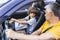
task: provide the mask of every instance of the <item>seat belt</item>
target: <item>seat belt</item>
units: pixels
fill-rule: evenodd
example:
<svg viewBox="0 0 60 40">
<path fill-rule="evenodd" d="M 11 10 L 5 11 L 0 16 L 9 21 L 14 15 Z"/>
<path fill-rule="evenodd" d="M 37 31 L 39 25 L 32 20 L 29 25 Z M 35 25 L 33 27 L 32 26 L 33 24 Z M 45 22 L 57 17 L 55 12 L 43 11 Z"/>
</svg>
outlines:
<svg viewBox="0 0 60 40">
<path fill-rule="evenodd" d="M 42 32 L 44 33 L 52 28 L 54 26 L 52 26 L 48 28 L 44 31 Z"/>
</svg>

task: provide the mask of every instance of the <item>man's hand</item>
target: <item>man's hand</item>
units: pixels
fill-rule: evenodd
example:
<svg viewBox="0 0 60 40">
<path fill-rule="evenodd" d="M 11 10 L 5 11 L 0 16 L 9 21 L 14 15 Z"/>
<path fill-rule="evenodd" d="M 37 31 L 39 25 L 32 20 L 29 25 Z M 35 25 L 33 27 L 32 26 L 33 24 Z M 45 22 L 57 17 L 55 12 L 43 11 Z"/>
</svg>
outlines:
<svg viewBox="0 0 60 40">
<path fill-rule="evenodd" d="M 14 38 L 15 36 L 15 32 L 13 30 L 9 29 L 5 30 L 5 31 L 7 38 L 9 38 L 16 39 Z"/>
<path fill-rule="evenodd" d="M 39 28 L 38 30 L 32 33 L 31 35 L 40 35 L 41 34 L 41 30 Z"/>
</svg>

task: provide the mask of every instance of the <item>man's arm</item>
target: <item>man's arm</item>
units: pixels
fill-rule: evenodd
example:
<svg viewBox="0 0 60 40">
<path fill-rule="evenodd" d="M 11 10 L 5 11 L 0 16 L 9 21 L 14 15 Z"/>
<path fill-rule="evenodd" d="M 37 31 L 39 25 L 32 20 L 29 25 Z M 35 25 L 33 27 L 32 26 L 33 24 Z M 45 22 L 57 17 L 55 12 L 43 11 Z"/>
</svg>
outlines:
<svg viewBox="0 0 60 40">
<path fill-rule="evenodd" d="M 32 33 L 31 35 L 40 35 L 42 33 L 40 28 L 39 30 L 38 28 L 38 30 Z"/>
<path fill-rule="evenodd" d="M 54 36 L 50 33 L 44 33 L 40 35 L 27 35 L 15 32 L 10 30 L 6 30 L 6 34 L 8 38 L 9 37 L 13 39 L 17 39 L 28 40 L 55 40 Z"/>
<path fill-rule="evenodd" d="M 27 35 L 16 33 L 18 34 L 14 37 L 17 39 L 29 40 L 55 40 L 54 36 L 52 34 L 48 33 L 44 33 L 39 36 L 40 35 Z M 18 37 L 17 38 L 17 36 L 18 36 Z"/>
</svg>

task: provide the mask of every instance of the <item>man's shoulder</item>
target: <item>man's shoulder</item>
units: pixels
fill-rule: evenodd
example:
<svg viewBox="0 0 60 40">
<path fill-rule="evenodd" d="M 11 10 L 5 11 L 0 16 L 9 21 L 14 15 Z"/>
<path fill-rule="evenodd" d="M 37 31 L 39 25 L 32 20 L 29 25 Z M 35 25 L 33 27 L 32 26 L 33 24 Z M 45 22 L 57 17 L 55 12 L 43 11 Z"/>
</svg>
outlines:
<svg viewBox="0 0 60 40">
<path fill-rule="evenodd" d="M 48 23 L 50 22 L 46 21 L 42 24 L 50 24 Z"/>
</svg>

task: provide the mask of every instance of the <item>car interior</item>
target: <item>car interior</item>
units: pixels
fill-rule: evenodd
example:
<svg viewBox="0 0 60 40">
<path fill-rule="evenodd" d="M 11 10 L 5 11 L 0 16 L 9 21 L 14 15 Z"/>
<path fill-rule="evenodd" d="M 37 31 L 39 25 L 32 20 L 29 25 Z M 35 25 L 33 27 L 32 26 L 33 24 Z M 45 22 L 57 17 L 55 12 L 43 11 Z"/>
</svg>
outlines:
<svg viewBox="0 0 60 40">
<path fill-rule="evenodd" d="M 3 28 L 0 28 L 1 31 L 0 36 L 0 40 L 8 40 L 10 39 L 6 37 L 4 30 L 10 28 L 8 29 L 13 29 L 14 31 L 14 27 L 9 27 L 9 23 L 8 23 L 11 18 L 13 18 L 20 19 L 26 17 L 28 15 L 27 12 L 28 11 L 22 11 L 24 10 L 20 11 L 17 11 L 11 14 L 2 24 Z M 38 19 L 36 25 L 33 25 L 32 30 L 30 31 L 26 30 L 26 32 L 25 30 L 26 34 L 30 34 L 34 32 L 35 31 L 40 28 L 40 26 L 44 23 L 45 19 L 44 13 L 46 13 L 44 11 L 40 10 L 39 13 Z M 59 0 L 56 2 L 60 3 L 60 1 Z M 6 15 L 5 17 L 7 17 Z M 3 18 L 2 20 L 4 20 Z M 40 6 L 40 3 L 39 4 Z M 37 5 L 36 4 L 36 6 L 37 6 Z M 6 23 L 5 24 L 5 22 L 6 22 Z M 27 29 L 28 29 L 28 28 L 27 27 Z"/>
<path fill-rule="evenodd" d="M 30 31 L 29 32 L 27 27 L 26 34 L 30 34 L 34 32 L 35 31 L 40 28 L 40 27 L 43 23 L 45 20 L 44 13 L 45 12 L 41 11 L 40 10 L 39 15 L 36 25 L 32 25 L 34 26 L 30 29 L 33 29 Z M 6 24 L 9 29 L 13 29 L 14 31 L 14 27 L 9 27 L 9 25 L 5 23 L 5 22 L 11 19 L 11 18 L 15 18 L 18 19 L 26 17 L 28 15 L 27 12 L 28 11 L 20 12 L 17 11 L 15 12 L 10 16 L 11 17 L 6 20 L 5 21 L 4 23 L 3 21 L 3 30 L 7 29 L 6 28 L 6 26 L 5 26 Z M 4 32 L 3 31 L 3 36 L 1 36 L 5 38 L 3 39 L 7 39 L 6 40 L 8 39 L 4 37 L 6 37 Z"/>
<path fill-rule="evenodd" d="M 28 14 L 27 14 L 27 11 L 24 11 L 22 10 L 22 11 L 17 11 L 13 13 L 9 17 L 9 18 L 8 18 L 3 23 L 2 25 L 3 25 L 3 30 L 2 30 L 1 38 L 5 40 L 9 40 L 8 38 L 7 39 L 4 30 L 9 28 L 9 29 L 13 29 L 14 30 L 14 27 L 9 27 L 9 21 L 12 18 L 20 19 L 26 17 Z M 26 32 L 26 34 L 30 34 L 32 33 L 41 27 L 40 26 L 44 23 L 45 20 L 44 11 L 39 10 L 39 16 L 38 16 L 38 19 L 36 25 L 33 25 L 33 27 L 31 29 L 33 29 L 31 31 L 28 31 L 28 27 L 27 30 L 25 31 Z M 6 21 L 7 21 L 7 22 Z M 5 23 L 6 22 L 6 23 Z"/>
</svg>

